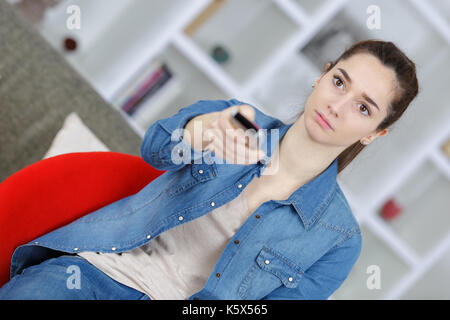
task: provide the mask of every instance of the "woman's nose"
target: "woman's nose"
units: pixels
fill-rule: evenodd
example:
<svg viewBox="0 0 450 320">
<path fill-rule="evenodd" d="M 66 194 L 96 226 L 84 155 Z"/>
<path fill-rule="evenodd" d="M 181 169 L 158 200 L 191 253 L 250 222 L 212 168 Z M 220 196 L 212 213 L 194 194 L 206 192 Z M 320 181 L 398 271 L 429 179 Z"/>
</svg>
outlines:
<svg viewBox="0 0 450 320">
<path fill-rule="evenodd" d="M 341 99 L 337 100 L 332 103 L 328 105 L 328 112 L 329 112 L 331 116 L 338 117 L 338 116 L 344 109 L 345 108 L 350 105 L 351 101 L 351 97 L 342 97 Z"/>
<path fill-rule="evenodd" d="M 327 110 L 329 115 L 333 117 L 338 117 L 338 112 L 339 111 L 335 110 L 336 106 L 334 103 L 332 108 L 332 106 L 328 105 Z M 340 108 L 339 105 L 338 108 Z"/>
</svg>

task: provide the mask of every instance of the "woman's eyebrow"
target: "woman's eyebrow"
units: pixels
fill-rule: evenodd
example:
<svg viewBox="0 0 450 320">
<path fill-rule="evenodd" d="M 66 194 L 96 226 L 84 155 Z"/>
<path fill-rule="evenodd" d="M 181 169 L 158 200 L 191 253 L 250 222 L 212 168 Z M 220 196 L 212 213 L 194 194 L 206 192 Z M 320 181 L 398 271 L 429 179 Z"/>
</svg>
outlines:
<svg viewBox="0 0 450 320">
<path fill-rule="evenodd" d="M 366 100 L 371 104 L 375 106 L 378 110 L 380 110 L 377 104 L 376 104 L 364 91 L 362 95 L 365 100 Z M 340 68 L 337 69 L 340 70 L 346 79 L 351 85 L 352 81 L 352 80 L 348 74 L 344 69 Z"/>
</svg>

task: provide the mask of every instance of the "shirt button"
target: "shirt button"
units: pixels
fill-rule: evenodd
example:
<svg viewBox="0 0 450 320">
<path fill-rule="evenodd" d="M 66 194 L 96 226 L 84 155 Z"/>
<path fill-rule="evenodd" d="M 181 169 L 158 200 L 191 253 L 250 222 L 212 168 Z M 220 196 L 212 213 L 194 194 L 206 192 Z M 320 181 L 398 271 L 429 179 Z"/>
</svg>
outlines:
<svg viewBox="0 0 450 320">
<path fill-rule="evenodd" d="M 267 265 L 271 262 L 269 260 L 265 260 L 265 264 Z"/>
<path fill-rule="evenodd" d="M 242 188 L 242 184 L 240 184 L 239 183 L 238 188 Z"/>
<path fill-rule="evenodd" d="M 216 273 L 216 277 L 218 278 L 222 275 L 220 273 Z"/>
<path fill-rule="evenodd" d="M 178 220 L 181 221 L 184 219 L 183 216 L 179 216 Z"/>
<path fill-rule="evenodd" d="M 72 249 L 75 251 L 76 251 L 80 250 L 77 248 Z"/>
<path fill-rule="evenodd" d="M 260 218 L 260 215 L 255 215 L 255 218 L 258 219 Z"/>
<path fill-rule="evenodd" d="M 111 250 L 114 251 L 116 250 L 116 247 L 112 247 Z"/>
<path fill-rule="evenodd" d="M 239 244 L 239 240 L 234 240 L 234 242 L 235 244 Z"/>
<path fill-rule="evenodd" d="M 178 149 L 178 153 L 181 158 L 183 155 L 183 150 L 182 149 Z"/>
<path fill-rule="evenodd" d="M 201 169 L 197 171 L 201 174 L 203 174 L 203 170 Z"/>
<path fill-rule="evenodd" d="M 288 279 L 289 282 L 292 282 L 293 280 L 292 276 L 291 278 L 290 276 Z"/>
<path fill-rule="evenodd" d="M 213 202 L 210 203 L 211 206 L 215 206 L 215 203 Z"/>
<path fill-rule="evenodd" d="M 149 239 L 151 238 L 151 235 L 147 235 L 146 238 Z"/>
</svg>

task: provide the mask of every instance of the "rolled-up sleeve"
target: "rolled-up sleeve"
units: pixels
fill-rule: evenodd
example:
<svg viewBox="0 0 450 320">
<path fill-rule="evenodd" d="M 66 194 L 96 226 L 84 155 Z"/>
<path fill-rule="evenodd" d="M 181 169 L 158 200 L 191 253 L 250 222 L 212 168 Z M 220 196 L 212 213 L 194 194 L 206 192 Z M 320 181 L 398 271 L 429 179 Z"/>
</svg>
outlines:
<svg viewBox="0 0 450 320">
<path fill-rule="evenodd" d="M 149 127 L 146 132 L 140 148 L 141 156 L 145 161 L 158 170 L 176 170 L 180 169 L 186 165 L 203 159 L 204 153 L 210 151 L 201 152 L 194 150 L 190 144 L 183 139 L 183 130 L 188 121 L 199 115 L 223 110 L 234 105 L 241 105 L 243 103 L 235 99 L 229 100 L 200 100 L 186 107 L 180 109 L 175 115 L 158 120 Z"/>
</svg>

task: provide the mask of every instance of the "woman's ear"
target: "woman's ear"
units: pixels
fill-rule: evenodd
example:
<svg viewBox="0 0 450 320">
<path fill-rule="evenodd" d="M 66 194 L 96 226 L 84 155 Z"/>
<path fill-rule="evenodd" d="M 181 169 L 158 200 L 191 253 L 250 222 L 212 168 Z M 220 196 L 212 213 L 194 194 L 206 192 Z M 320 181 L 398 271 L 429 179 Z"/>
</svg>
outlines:
<svg viewBox="0 0 450 320">
<path fill-rule="evenodd" d="M 324 69 L 324 71 L 317 80 L 316 80 L 314 85 L 312 86 L 315 88 L 321 80 L 329 70 L 329 69 L 331 65 L 330 61 L 329 63 L 327 63 Z"/>
<path fill-rule="evenodd" d="M 390 128 L 386 128 L 372 135 L 367 136 L 359 141 L 361 142 L 361 143 L 366 145 L 371 143 L 371 142 L 379 137 L 384 136 L 390 131 Z"/>
<path fill-rule="evenodd" d="M 386 128 L 377 133 L 377 136 L 385 136 L 390 130 L 390 128 Z"/>
</svg>

